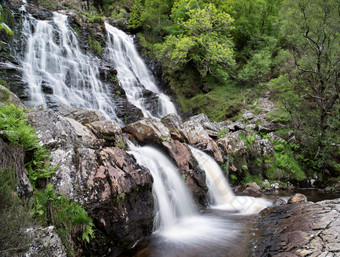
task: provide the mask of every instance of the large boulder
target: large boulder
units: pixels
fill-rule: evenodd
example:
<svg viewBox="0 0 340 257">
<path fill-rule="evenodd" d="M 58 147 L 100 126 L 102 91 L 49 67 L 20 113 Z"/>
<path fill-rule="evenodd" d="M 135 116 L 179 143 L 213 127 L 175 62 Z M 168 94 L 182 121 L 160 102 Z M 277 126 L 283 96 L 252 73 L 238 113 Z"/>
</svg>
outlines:
<svg viewBox="0 0 340 257">
<path fill-rule="evenodd" d="M 216 142 L 210 137 L 209 132 L 213 129 L 218 130 L 217 126 L 209 121 L 208 117 L 204 114 L 200 114 L 190 118 L 185 122 L 183 124 L 184 129 L 187 135 L 187 139 L 188 143 L 212 155 L 217 162 L 223 163 L 224 159 L 222 154 Z"/>
<path fill-rule="evenodd" d="M 148 170 L 138 165 L 135 160 L 122 149 L 115 146 L 106 146 L 104 137 L 121 138 L 121 132 L 113 122 L 99 122 L 92 123 L 87 127 L 72 119 L 63 117 L 52 111 L 47 111 L 29 113 L 28 118 L 31 124 L 35 126 L 39 132 L 42 144 L 46 146 L 51 152 L 51 164 L 58 167 L 57 172 L 51 176 L 56 191 L 83 204 L 94 221 L 98 235 L 88 249 L 92 253 L 103 255 L 108 253 L 116 255 L 132 246 L 138 240 L 151 233 L 153 224 L 152 178 Z"/>
<path fill-rule="evenodd" d="M 161 119 L 161 121 L 169 130 L 172 138 L 176 140 L 178 140 L 182 142 L 185 142 L 185 139 L 188 137 L 184 128 L 182 124 L 181 118 L 177 115 L 173 113 L 165 116 Z"/>
<path fill-rule="evenodd" d="M 335 199 L 316 203 L 308 202 L 301 202 L 274 207 L 263 211 L 258 219 L 253 241 L 253 252 L 252 256 L 309 256 L 313 257 L 322 256 L 339 256 L 340 248 L 340 239 L 339 235 L 340 225 L 340 199 Z"/>
<path fill-rule="evenodd" d="M 62 116 L 66 117 L 71 118 L 83 124 L 104 120 L 101 114 L 98 110 L 94 110 L 77 107 L 74 107 L 63 104 L 62 103 L 59 107 L 58 111 Z"/>
</svg>

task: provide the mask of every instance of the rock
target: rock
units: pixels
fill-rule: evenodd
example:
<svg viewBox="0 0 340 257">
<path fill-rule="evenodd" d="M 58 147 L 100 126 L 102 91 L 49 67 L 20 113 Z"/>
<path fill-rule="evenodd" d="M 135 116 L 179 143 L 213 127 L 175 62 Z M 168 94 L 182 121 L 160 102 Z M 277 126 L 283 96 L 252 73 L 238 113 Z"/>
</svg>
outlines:
<svg viewBox="0 0 340 257">
<path fill-rule="evenodd" d="M 246 127 L 244 123 L 241 121 L 237 121 L 227 126 L 227 128 L 231 131 L 245 130 L 245 126 Z"/>
<path fill-rule="evenodd" d="M 174 140 L 178 140 L 182 142 L 184 142 L 187 137 L 187 135 L 182 124 L 182 122 L 179 116 L 173 113 L 165 116 L 161 119 L 161 122 L 169 129 L 171 136 Z"/>
<path fill-rule="evenodd" d="M 267 124 L 265 125 L 258 125 L 258 131 L 261 132 L 267 133 L 272 132 L 278 130 L 279 126 L 274 124 Z"/>
<path fill-rule="evenodd" d="M 295 195 L 290 198 L 289 197 L 288 204 L 296 203 L 307 202 L 307 197 L 305 195 L 298 193 L 295 194 Z"/>
<path fill-rule="evenodd" d="M 156 144 L 161 145 L 163 141 L 168 141 L 172 138 L 171 137 L 169 129 L 164 126 L 159 120 L 152 118 L 145 118 L 141 120 L 134 123 L 130 124 L 123 129 L 123 131 L 132 135 L 140 142 L 144 144 L 147 143 L 152 143 L 152 142 Z"/>
<path fill-rule="evenodd" d="M 250 112 L 246 110 L 242 116 L 243 119 L 250 120 L 254 118 L 254 117 L 253 113 Z"/>
<path fill-rule="evenodd" d="M 252 240 L 253 248 L 252 256 L 311 256 L 315 257 L 324 256 L 339 256 L 340 246 L 339 227 L 340 229 L 340 199 L 331 200 L 314 203 L 310 202 L 303 202 L 273 207 L 262 212 L 257 220 L 254 236 Z"/>
<path fill-rule="evenodd" d="M 106 147 L 103 139 L 98 138 L 89 128 L 100 136 L 109 135 L 116 139 L 121 137 L 119 128 L 114 122 L 102 121 L 92 123 L 87 127 L 72 119 L 61 116 L 51 110 L 29 113 L 28 119 L 39 131 L 42 144 L 51 151 L 51 164 L 59 167 L 51 179 L 57 192 L 77 201 L 85 207 L 96 226 L 96 237 L 88 250 L 90 255 L 104 255 L 108 253 L 115 255 L 131 247 L 138 240 L 152 233 L 153 211 L 152 178 L 148 170 L 138 165 L 135 160 L 122 149 L 115 147 Z"/>
<path fill-rule="evenodd" d="M 61 104 L 58 110 L 58 111 L 62 116 L 66 117 L 71 118 L 83 124 L 104 120 L 101 114 L 98 110 L 94 110 L 77 107 L 73 107 L 63 104 Z"/>
<path fill-rule="evenodd" d="M 14 171 L 16 179 L 19 181 L 17 185 L 19 196 L 28 198 L 33 195 L 33 188 L 27 176 L 26 172 L 24 168 L 24 160 L 25 154 L 23 149 L 19 146 L 12 145 L 7 143 L 0 137 L 0 169 L 9 169 Z"/>
<path fill-rule="evenodd" d="M 98 138 L 102 138 L 106 141 L 108 142 L 112 142 L 114 144 L 118 144 L 122 142 L 124 142 L 122 134 L 122 130 L 121 128 L 116 122 L 112 121 L 96 121 L 86 125 Z"/>
<path fill-rule="evenodd" d="M 52 12 L 48 10 L 43 8 L 39 8 L 31 5 L 27 5 L 29 6 L 26 6 L 26 10 L 35 18 L 39 20 L 52 20 L 53 18 L 53 14 Z"/>
<path fill-rule="evenodd" d="M 212 154 L 215 160 L 223 164 L 224 159 L 222 154 L 217 144 L 209 135 L 205 128 L 210 122 L 206 115 L 200 114 L 190 118 L 185 122 L 183 124 L 184 130 L 186 131 L 188 143 L 197 147 L 208 153 Z M 211 126 L 215 126 L 212 123 Z M 216 127 L 216 128 L 218 132 L 218 128 Z"/>
<path fill-rule="evenodd" d="M 115 101 L 116 103 L 116 107 L 115 111 L 118 118 L 122 120 L 125 124 L 129 124 L 137 121 L 143 118 L 143 114 L 141 110 L 135 106 L 125 99 L 121 97 L 116 97 Z"/>
<path fill-rule="evenodd" d="M 274 148 L 270 140 L 268 139 L 262 139 L 258 140 L 255 140 L 252 145 L 251 148 L 251 154 L 257 158 L 255 159 L 262 159 L 264 155 L 268 155 L 274 152 Z"/>
<path fill-rule="evenodd" d="M 0 86 L 0 105 L 5 104 L 13 104 L 19 107 L 20 108 L 25 110 L 26 108 L 22 103 L 18 97 L 8 89 L 5 87 L 1 85 Z"/>
<path fill-rule="evenodd" d="M 167 151 L 176 163 L 179 169 L 180 173 L 185 175 L 185 182 L 189 190 L 192 194 L 196 202 L 203 206 L 205 206 L 207 189 L 205 172 L 199 168 L 197 161 L 193 157 L 190 150 L 187 145 L 180 142 L 176 140 L 169 141 L 164 141 L 162 145 L 166 147 Z"/>
<path fill-rule="evenodd" d="M 252 182 L 254 183 L 248 183 L 245 185 L 246 187 L 243 191 L 243 193 L 254 197 L 264 196 L 262 192 L 261 193 L 261 188 L 258 186 L 256 182 Z"/>
<path fill-rule="evenodd" d="M 54 226 L 50 226 L 45 228 L 37 227 L 39 228 L 32 228 L 28 229 L 27 233 L 29 233 L 32 238 L 32 241 L 29 247 L 29 251 L 25 253 L 25 256 L 56 256 L 60 257 L 67 256 L 67 251 L 60 238 L 56 232 L 54 232 Z"/>
<path fill-rule="evenodd" d="M 246 147 L 244 143 L 240 137 L 238 132 L 230 132 L 232 133 L 227 133 L 224 137 L 218 140 L 217 143 L 224 151 L 226 153 L 229 155 L 232 154 L 242 154 L 246 152 Z"/>
</svg>

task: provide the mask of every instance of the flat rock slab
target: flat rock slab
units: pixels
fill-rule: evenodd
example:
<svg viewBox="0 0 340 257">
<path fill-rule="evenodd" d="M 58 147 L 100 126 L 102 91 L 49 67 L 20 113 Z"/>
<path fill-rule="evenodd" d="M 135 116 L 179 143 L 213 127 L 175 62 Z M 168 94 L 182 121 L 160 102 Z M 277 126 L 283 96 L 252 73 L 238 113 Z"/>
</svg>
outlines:
<svg viewBox="0 0 340 257">
<path fill-rule="evenodd" d="M 273 207 L 263 211 L 258 219 L 254 233 L 254 237 L 252 241 L 253 247 L 253 252 L 252 256 L 259 256 L 263 257 L 270 256 L 302 256 L 315 257 L 319 256 L 332 257 L 336 257 L 340 256 L 340 199 L 330 200 L 314 203 L 310 202 L 304 203 L 296 203 Z"/>
</svg>

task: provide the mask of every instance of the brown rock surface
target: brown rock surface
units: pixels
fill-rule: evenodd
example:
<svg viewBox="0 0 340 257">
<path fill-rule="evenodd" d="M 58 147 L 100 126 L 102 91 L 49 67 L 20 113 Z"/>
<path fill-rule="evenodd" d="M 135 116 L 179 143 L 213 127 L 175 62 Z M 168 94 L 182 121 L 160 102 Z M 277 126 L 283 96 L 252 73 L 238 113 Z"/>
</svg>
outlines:
<svg viewBox="0 0 340 257">
<path fill-rule="evenodd" d="M 304 203 L 297 203 L 278 206 L 263 211 L 258 219 L 253 243 L 256 247 L 253 250 L 253 256 L 309 256 L 307 257 L 328 256 L 333 257 L 340 256 L 340 199 L 330 200 L 314 203 L 310 202 Z"/>
</svg>

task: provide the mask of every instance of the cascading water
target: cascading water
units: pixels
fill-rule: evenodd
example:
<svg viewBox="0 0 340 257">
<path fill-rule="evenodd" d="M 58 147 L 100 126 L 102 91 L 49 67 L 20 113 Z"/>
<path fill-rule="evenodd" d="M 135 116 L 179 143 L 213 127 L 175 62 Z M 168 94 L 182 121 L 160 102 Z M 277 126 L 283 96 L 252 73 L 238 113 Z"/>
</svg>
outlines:
<svg viewBox="0 0 340 257">
<path fill-rule="evenodd" d="M 25 18 L 22 32 L 27 38 L 26 54 L 22 64 L 23 78 L 29 89 L 30 104 L 36 106 L 42 105 L 46 107 L 55 107 L 56 104 L 63 103 L 69 105 L 74 105 L 87 108 L 100 110 L 104 117 L 122 123 L 117 117 L 115 113 L 115 104 L 111 97 L 110 86 L 101 82 L 99 78 L 99 60 L 93 56 L 85 55 L 80 49 L 78 40 L 76 35 L 67 23 L 67 16 L 54 12 L 53 21 L 39 20 L 34 19 L 30 14 L 25 14 Z"/>
<path fill-rule="evenodd" d="M 105 23 L 107 34 L 107 46 L 105 50 L 106 54 L 105 54 L 108 62 L 112 62 L 114 67 L 117 71 L 117 76 L 121 87 L 125 90 L 127 98 L 130 102 L 142 110 L 145 117 L 161 117 L 170 113 L 177 113 L 174 105 L 170 100 L 168 96 L 161 92 L 156 85 L 145 64 L 139 55 L 133 43 L 133 38 L 129 36 L 122 31 L 114 27 L 107 23 Z M 156 112 L 152 113 L 146 106 L 146 100 L 144 96 L 146 90 L 153 92 L 156 96 L 156 101 L 158 101 L 158 107 Z"/>
<path fill-rule="evenodd" d="M 130 141 L 128 144 L 130 149 L 128 152 L 134 155 L 138 163 L 149 168 L 154 180 L 153 187 L 153 193 L 155 201 L 155 214 L 154 227 L 155 235 L 159 236 L 169 242 L 176 243 L 177 246 L 182 245 L 197 247 L 208 243 L 211 245 L 225 245 L 230 243 L 230 239 L 238 233 L 238 229 L 228 222 L 215 216 L 204 215 L 199 215 L 196 209 L 191 195 L 181 177 L 176 166 L 171 162 L 167 156 L 157 149 L 151 146 L 136 147 Z"/>
<path fill-rule="evenodd" d="M 198 162 L 200 166 L 206 173 L 206 178 L 212 205 L 216 208 L 238 211 L 243 214 L 255 214 L 272 204 L 270 201 L 261 198 L 257 198 L 246 196 L 235 196 L 232 190 L 221 169 L 214 159 L 202 151 L 190 146 L 191 151 L 193 155 Z"/>
</svg>

